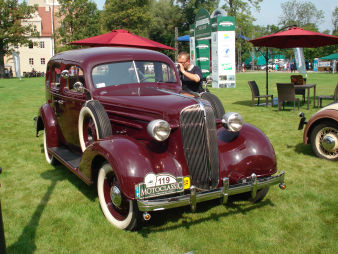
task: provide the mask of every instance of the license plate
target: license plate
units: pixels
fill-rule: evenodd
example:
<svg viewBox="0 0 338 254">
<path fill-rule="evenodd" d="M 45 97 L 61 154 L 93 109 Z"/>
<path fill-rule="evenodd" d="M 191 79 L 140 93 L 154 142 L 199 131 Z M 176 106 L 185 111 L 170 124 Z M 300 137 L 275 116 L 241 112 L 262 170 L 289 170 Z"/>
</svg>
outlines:
<svg viewBox="0 0 338 254">
<path fill-rule="evenodd" d="M 183 177 L 176 177 L 170 174 L 163 173 L 159 174 L 149 173 L 144 177 L 144 182 L 140 183 L 135 186 L 135 190 L 136 198 L 139 199 L 161 196 L 184 191 L 184 182 Z"/>
</svg>

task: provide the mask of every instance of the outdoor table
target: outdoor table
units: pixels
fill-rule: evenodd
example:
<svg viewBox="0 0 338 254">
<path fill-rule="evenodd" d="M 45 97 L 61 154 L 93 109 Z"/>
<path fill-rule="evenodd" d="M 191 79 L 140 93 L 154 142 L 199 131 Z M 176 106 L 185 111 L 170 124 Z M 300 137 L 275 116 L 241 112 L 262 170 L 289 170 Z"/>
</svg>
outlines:
<svg viewBox="0 0 338 254">
<path fill-rule="evenodd" d="M 316 84 L 306 84 L 302 85 L 294 85 L 295 88 L 300 89 L 307 89 L 307 109 L 309 109 L 310 92 L 310 89 L 313 88 L 314 97 L 313 101 L 314 105 L 315 108 L 316 94 Z"/>
</svg>

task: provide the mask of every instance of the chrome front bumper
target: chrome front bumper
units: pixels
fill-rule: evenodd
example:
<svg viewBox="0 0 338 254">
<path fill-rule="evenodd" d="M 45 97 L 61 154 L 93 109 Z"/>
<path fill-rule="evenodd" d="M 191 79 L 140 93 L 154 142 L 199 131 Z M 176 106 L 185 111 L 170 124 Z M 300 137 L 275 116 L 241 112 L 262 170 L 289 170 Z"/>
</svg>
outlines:
<svg viewBox="0 0 338 254">
<path fill-rule="evenodd" d="M 223 204 L 227 203 L 228 197 L 229 196 L 242 193 L 251 192 L 252 199 L 256 196 L 257 190 L 268 187 L 273 185 L 280 184 L 280 186 L 283 190 L 285 188 L 284 179 L 284 170 L 280 174 L 266 178 L 261 179 L 257 179 L 256 175 L 254 174 L 251 175 L 251 181 L 247 183 L 229 186 L 229 178 L 223 178 L 223 187 L 216 189 L 208 191 L 201 192 L 197 192 L 197 188 L 194 186 L 190 186 L 190 194 L 179 196 L 167 198 L 148 200 L 137 200 L 139 211 L 144 212 L 155 211 L 173 208 L 190 205 L 193 212 L 196 210 L 196 204 L 202 202 L 215 199 L 222 199 Z"/>
</svg>

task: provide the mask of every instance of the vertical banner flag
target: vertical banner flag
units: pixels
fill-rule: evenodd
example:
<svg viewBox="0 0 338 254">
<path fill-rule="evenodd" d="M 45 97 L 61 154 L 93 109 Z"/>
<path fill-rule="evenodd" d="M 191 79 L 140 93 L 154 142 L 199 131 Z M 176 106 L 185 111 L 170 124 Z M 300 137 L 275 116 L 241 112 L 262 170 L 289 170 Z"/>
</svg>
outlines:
<svg viewBox="0 0 338 254">
<path fill-rule="evenodd" d="M 12 51 L 13 58 L 14 60 L 14 64 L 16 77 L 20 79 L 21 81 L 21 76 L 20 72 L 21 74 L 20 67 L 20 61 L 19 54 L 16 52 Z"/>
<path fill-rule="evenodd" d="M 314 59 L 313 67 L 313 71 L 317 72 L 318 70 L 318 63 L 319 59 L 317 58 Z"/>
<path fill-rule="evenodd" d="M 294 52 L 296 61 L 297 69 L 299 73 L 306 74 L 306 69 L 304 57 L 303 50 L 303 48 L 294 48 Z"/>
</svg>

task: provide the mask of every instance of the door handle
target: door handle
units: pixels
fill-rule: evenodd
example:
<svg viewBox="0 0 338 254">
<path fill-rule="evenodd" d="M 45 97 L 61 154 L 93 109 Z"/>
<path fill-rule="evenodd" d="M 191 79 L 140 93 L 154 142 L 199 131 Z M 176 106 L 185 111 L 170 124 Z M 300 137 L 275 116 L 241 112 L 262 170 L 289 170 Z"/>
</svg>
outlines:
<svg viewBox="0 0 338 254">
<path fill-rule="evenodd" d="M 64 102 L 63 100 L 57 100 L 58 103 L 62 105 Z"/>
</svg>

